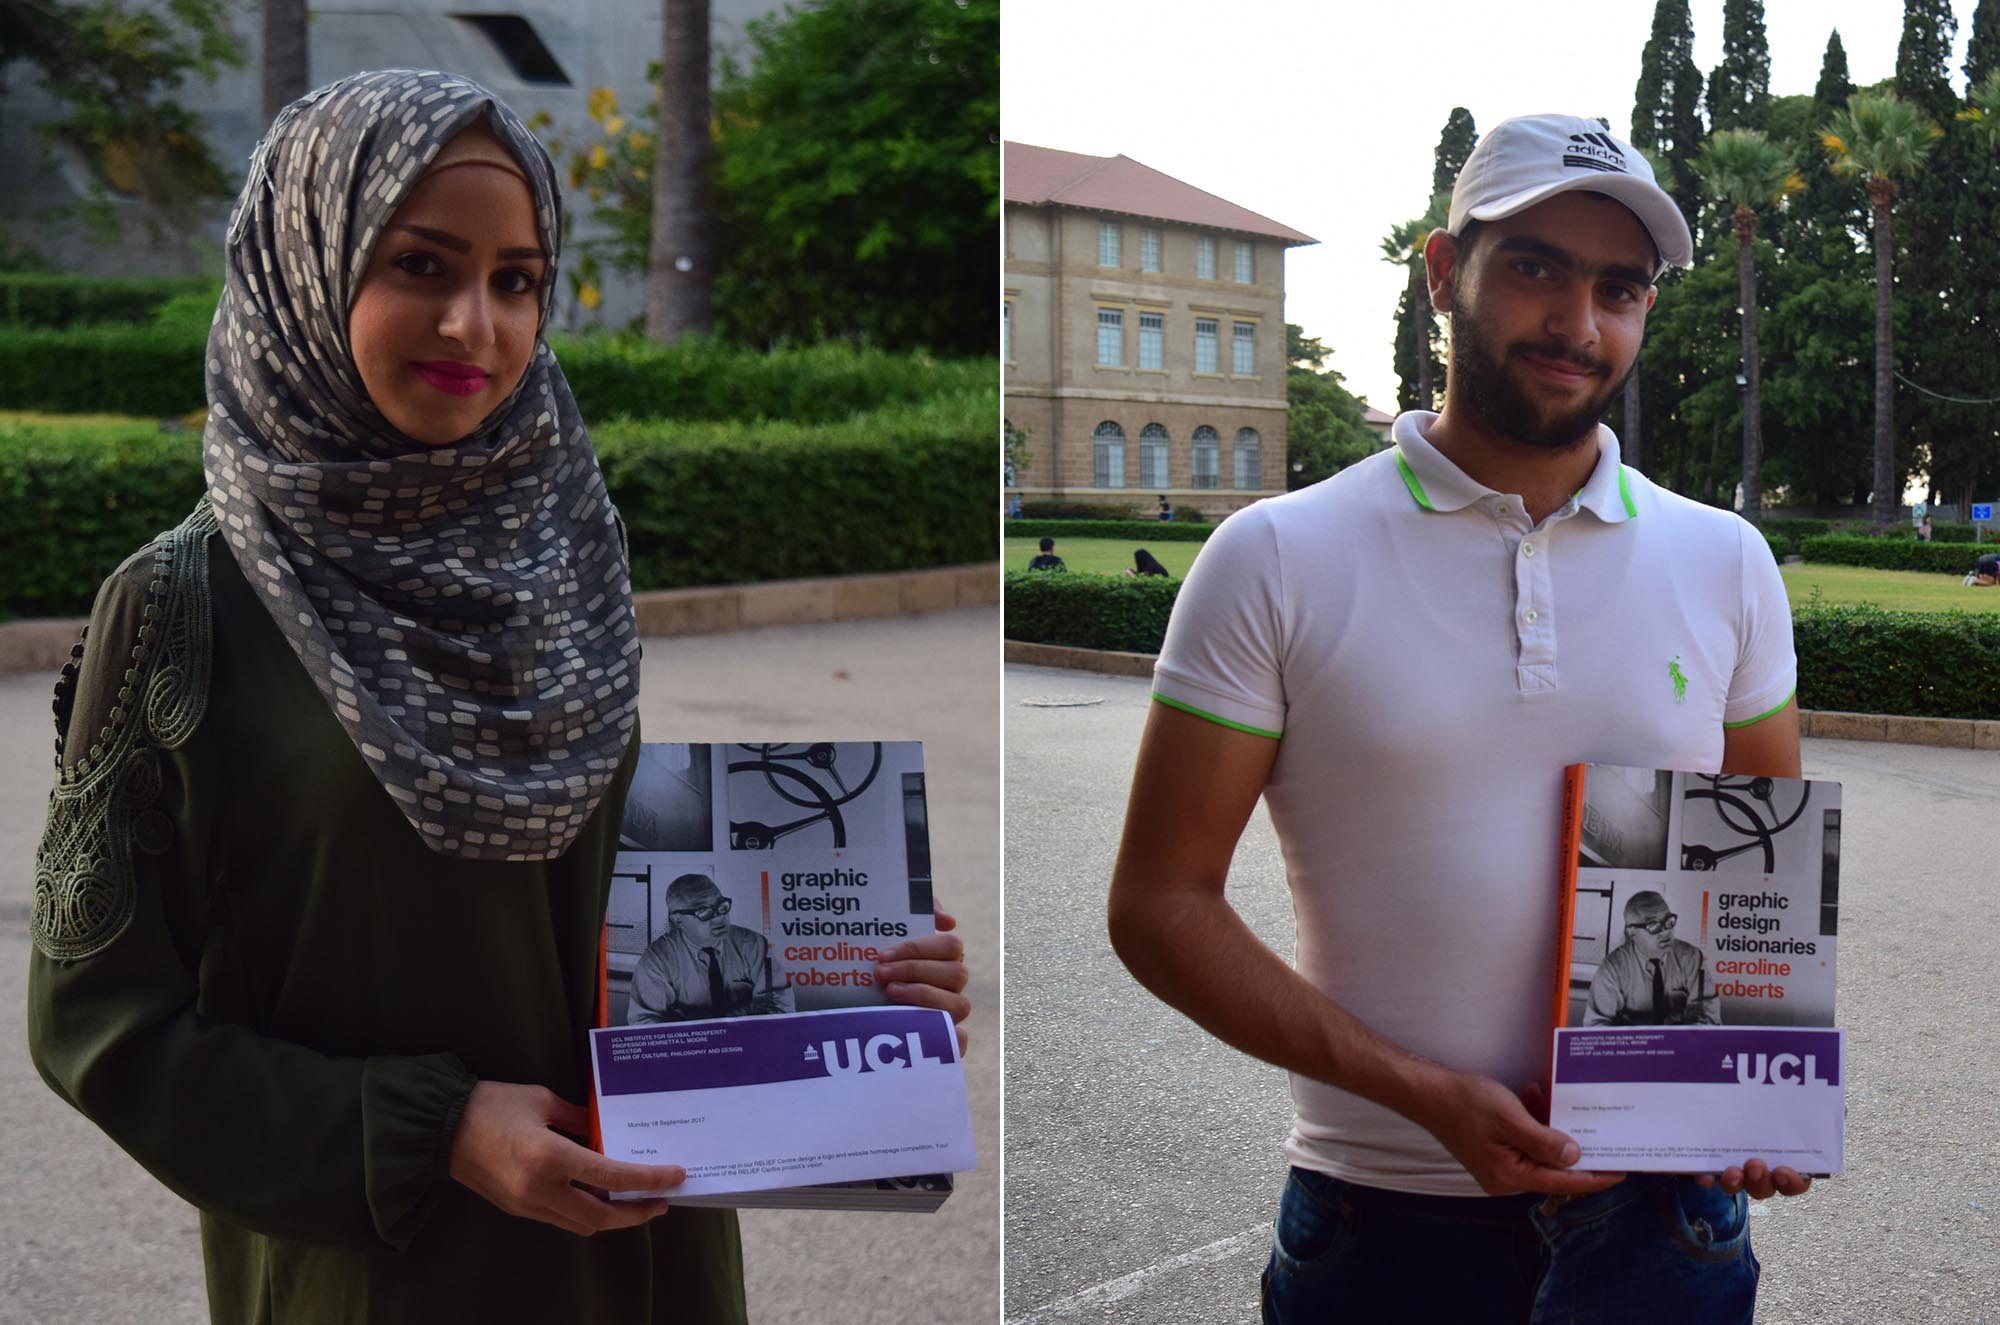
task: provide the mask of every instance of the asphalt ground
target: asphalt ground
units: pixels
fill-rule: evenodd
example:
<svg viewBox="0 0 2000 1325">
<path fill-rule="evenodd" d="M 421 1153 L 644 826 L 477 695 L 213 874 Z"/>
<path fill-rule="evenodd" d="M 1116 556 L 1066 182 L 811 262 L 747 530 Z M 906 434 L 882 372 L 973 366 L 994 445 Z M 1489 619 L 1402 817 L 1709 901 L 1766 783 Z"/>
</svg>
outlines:
<svg viewBox="0 0 2000 1325">
<path fill-rule="evenodd" d="M 937 897 L 959 919 L 972 971 L 968 1084 L 981 1165 L 935 1215 L 749 1211 L 742 1216 L 750 1315 L 754 1321 L 801 1325 L 883 1314 L 900 1322 L 989 1322 L 999 1314 L 999 648 L 997 608 L 986 607 L 931 614 L 646 641 L 641 707 L 645 733 L 658 740 L 918 739 L 924 742 Z M 0 726 L 10 758 L 0 762 L 0 1001 L 17 1010 L 0 1023 L 0 1174 L 0 1321 L 162 1325 L 207 1322 L 196 1215 L 44 1086 L 28 1058 L 23 1016 L 33 858 L 51 778 L 50 676 L 0 676 Z"/>
<path fill-rule="evenodd" d="M 1010 665 L 1005 670 L 1007 1024 L 1005 1325 L 1087 1321 L 1224 1324 L 1257 1320 L 1258 1277 L 1268 1256 L 1291 1108 L 1284 1073 L 1222 1046 L 1137 986 L 1107 948 L 1103 905 L 1149 693 L 1146 680 Z M 1840 1019 L 1849 1032 L 1847 1172 L 1798 1197 L 1753 1204 L 1752 1242 L 1763 1267 L 1758 1323 L 1893 1325 L 1916 1321 L 2000 1325 L 2000 967 L 2000 754 L 1839 740 L 1805 741 L 1805 775 L 1844 783 Z M 1292 954 L 1291 907 L 1273 831 L 1260 803 L 1233 860 L 1229 896 L 1251 926 L 1281 954 Z"/>
</svg>

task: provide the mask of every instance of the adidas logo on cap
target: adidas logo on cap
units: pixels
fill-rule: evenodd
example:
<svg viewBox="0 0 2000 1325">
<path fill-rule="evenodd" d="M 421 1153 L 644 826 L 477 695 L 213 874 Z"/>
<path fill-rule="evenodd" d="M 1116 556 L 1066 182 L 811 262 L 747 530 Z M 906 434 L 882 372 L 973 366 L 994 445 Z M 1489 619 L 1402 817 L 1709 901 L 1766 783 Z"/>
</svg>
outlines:
<svg viewBox="0 0 2000 1325">
<path fill-rule="evenodd" d="M 1630 172 L 1617 142 L 1608 133 L 1591 132 L 1570 134 L 1563 159 L 1563 166 L 1603 171 Z"/>
</svg>

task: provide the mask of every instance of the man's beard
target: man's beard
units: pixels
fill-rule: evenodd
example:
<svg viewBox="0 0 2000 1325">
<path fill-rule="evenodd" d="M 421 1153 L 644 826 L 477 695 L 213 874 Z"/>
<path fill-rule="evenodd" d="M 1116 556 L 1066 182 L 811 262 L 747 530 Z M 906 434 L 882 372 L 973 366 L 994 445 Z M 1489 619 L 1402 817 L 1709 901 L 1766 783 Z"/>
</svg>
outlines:
<svg viewBox="0 0 2000 1325">
<path fill-rule="evenodd" d="M 1604 390 L 1572 409 L 1549 415 L 1528 396 L 1509 373 L 1509 358 L 1530 354 L 1606 376 L 1608 367 L 1603 359 L 1575 354 L 1558 343 L 1518 343 L 1501 349 L 1491 344 L 1477 315 L 1452 308 L 1449 317 L 1451 378 L 1465 400 L 1496 432 L 1531 446 L 1549 449 L 1570 449 L 1592 435 L 1613 397 L 1619 393 L 1629 372 L 1612 382 L 1607 376 Z"/>
</svg>

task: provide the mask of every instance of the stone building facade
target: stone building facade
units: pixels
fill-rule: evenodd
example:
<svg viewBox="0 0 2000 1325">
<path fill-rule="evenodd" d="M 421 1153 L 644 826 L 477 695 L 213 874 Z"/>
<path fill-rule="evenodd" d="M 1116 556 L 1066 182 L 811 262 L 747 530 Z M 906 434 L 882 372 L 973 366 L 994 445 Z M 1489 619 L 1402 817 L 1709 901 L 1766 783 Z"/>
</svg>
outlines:
<svg viewBox="0 0 2000 1325">
<path fill-rule="evenodd" d="M 1160 496 L 1216 517 L 1285 488 L 1286 361 L 1283 304 L 1285 250 L 1313 238 L 1122 156 L 1104 158 L 1012 143 L 1004 145 L 1004 280 L 1002 345 L 1006 423 L 1022 435 L 1026 459 L 1007 474 L 1009 498 L 1125 506 L 1150 517 Z"/>
</svg>

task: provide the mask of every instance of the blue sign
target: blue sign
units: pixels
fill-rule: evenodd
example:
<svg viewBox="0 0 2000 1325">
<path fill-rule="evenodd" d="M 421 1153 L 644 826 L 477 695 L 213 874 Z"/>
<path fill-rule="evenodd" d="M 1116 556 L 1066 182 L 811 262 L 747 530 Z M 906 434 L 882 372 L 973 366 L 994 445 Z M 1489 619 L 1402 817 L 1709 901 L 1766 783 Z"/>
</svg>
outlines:
<svg viewBox="0 0 2000 1325">
<path fill-rule="evenodd" d="M 1993 503 L 1978 503 L 1970 505 L 1971 520 L 1976 523 L 1989 523 L 1993 521 Z"/>
</svg>

